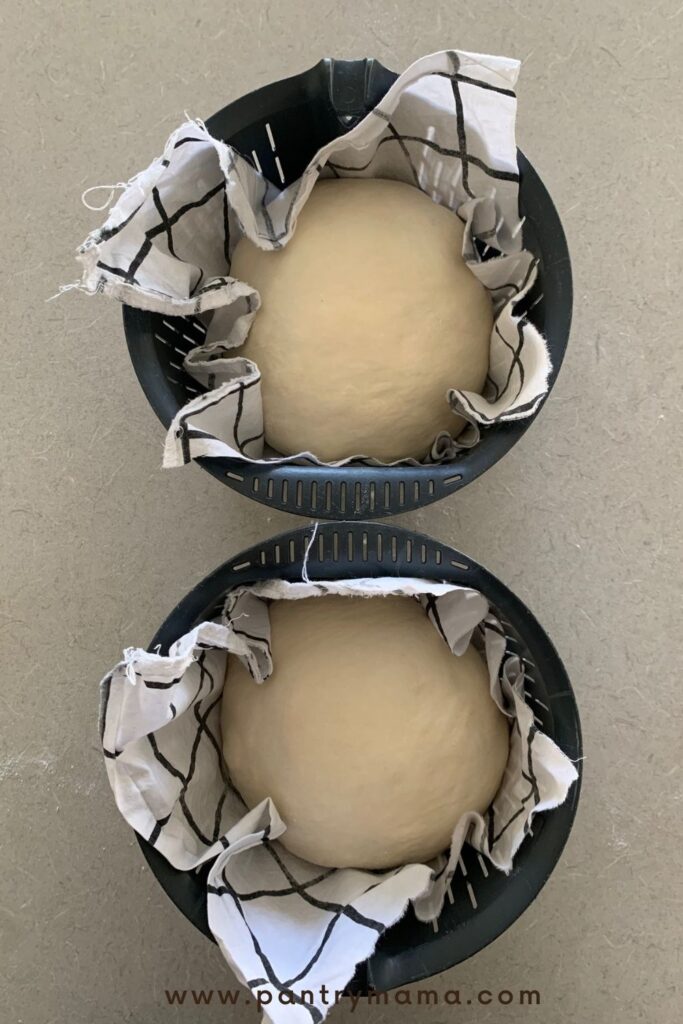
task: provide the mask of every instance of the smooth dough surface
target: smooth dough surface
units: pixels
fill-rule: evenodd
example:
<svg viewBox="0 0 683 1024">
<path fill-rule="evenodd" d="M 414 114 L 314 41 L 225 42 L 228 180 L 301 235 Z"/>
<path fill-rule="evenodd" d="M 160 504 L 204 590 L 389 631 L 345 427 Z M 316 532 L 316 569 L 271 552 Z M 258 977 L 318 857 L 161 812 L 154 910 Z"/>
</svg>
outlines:
<svg viewBox="0 0 683 1024">
<path fill-rule="evenodd" d="M 280 840 L 289 851 L 322 866 L 378 869 L 427 860 L 449 847 L 452 830 L 463 812 L 487 810 L 499 786 L 509 753 L 508 723 L 490 696 L 487 667 L 472 645 L 462 657 L 452 654 L 416 600 L 399 597 L 369 599 L 329 596 L 299 600 L 279 600 L 270 605 L 274 673 L 264 684 L 256 684 L 236 657 L 229 656 L 222 710 L 223 747 L 232 780 L 250 808 L 270 795 L 288 828 Z"/>
<path fill-rule="evenodd" d="M 407 457 L 424 458 L 439 431 L 458 435 L 465 422 L 451 412 L 446 400 L 447 389 L 455 387 L 481 393 L 488 367 L 492 313 L 489 295 L 461 258 L 464 226 L 455 213 L 435 203 L 413 185 L 378 179 L 342 179 L 317 182 L 301 212 L 292 239 L 279 251 L 262 251 L 244 238 L 236 246 L 230 274 L 255 286 L 263 300 L 242 352 L 261 368 L 266 442 L 285 456 L 307 450 L 328 462 L 363 454 L 389 463 Z"/>
</svg>

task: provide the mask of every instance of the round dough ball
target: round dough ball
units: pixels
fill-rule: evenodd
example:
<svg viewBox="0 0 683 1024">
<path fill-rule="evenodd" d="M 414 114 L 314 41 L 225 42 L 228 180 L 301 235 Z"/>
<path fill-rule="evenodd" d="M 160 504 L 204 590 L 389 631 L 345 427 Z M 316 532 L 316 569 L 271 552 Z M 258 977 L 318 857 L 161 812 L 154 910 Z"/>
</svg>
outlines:
<svg viewBox="0 0 683 1024">
<path fill-rule="evenodd" d="M 379 869 L 428 860 L 448 847 L 453 829 L 463 812 L 486 810 L 498 789 L 508 758 L 508 723 L 490 696 L 487 667 L 472 646 L 461 656 L 454 657 L 416 600 L 399 597 L 369 599 L 329 596 L 299 600 L 278 600 L 270 606 L 274 673 L 264 684 L 256 684 L 236 657 L 229 658 L 222 708 L 223 750 L 232 780 L 250 808 L 270 795 L 287 828 L 280 840 L 290 852 L 322 866 Z"/>
<path fill-rule="evenodd" d="M 301 212 L 292 239 L 279 251 L 264 251 L 242 238 L 235 250 L 230 274 L 255 286 L 263 300 L 242 352 L 261 368 L 266 442 L 284 456 L 308 450 L 327 463 L 362 454 L 385 462 L 426 457 L 438 432 L 460 433 L 465 421 L 452 413 L 445 397 L 452 386 L 481 393 L 488 368 L 492 314 L 489 294 L 462 260 L 463 224 L 455 213 L 436 204 L 414 186 L 380 179 L 342 179 L 317 182 Z"/>
</svg>

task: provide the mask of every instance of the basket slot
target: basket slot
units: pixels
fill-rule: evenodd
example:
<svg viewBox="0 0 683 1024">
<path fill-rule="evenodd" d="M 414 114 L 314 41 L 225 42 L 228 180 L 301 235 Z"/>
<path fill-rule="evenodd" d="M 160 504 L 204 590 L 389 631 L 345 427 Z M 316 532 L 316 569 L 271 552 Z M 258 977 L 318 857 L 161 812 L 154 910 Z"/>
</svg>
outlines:
<svg viewBox="0 0 683 1024">
<path fill-rule="evenodd" d="M 270 122 L 266 122 L 264 127 L 268 141 L 272 151 L 276 153 L 276 146 L 274 136 Z"/>
<path fill-rule="evenodd" d="M 506 618 L 493 608 L 505 631 L 506 647 L 507 654 L 518 657 L 524 668 L 524 695 L 531 707 L 535 723 L 551 736 L 554 730 L 553 716 L 549 706 L 542 698 L 546 695 L 545 687 L 536 667 L 529 657 L 529 652 L 524 641 Z"/>
<path fill-rule="evenodd" d="M 180 332 L 185 339 L 192 344 L 196 344 L 198 339 L 202 341 L 207 332 L 207 328 L 198 316 L 193 316 L 182 319 Z"/>
<path fill-rule="evenodd" d="M 284 172 L 281 163 L 279 155 L 275 154 L 275 164 L 279 175 L 280 181 L 284 184 L 286 180 Z"/>
<path fill-rule="evenodd" d="M 276 145 L 273 131 L 270 122 L 265 122 L 265 130 L 269 146 L 272 152 L 275 165 L 281 183 L 286 184 L 286 179 Z"/>
</svg>

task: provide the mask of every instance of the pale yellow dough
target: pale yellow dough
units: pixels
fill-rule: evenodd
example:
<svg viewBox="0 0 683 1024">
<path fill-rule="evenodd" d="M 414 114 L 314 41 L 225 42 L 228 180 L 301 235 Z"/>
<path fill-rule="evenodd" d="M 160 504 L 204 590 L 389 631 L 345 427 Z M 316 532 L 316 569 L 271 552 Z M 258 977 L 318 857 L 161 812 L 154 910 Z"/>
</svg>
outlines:
<svg viewBox="0 0 683 1024">
<path fill-rule="evenodd" d="M 394 181 L 345 179 L 318 182 L 301 211 L 292 239 L 279 251 L 263 251 L 244 238 L 236 246 L 230 273 L 256 287 L 263 301 L 242 352 L 261 368 L 266 442 L 285 456 L 308 450 L 328 463 L 361 454 L 389 462 L 408 457 L 423 458 L 441 430 L 457 435 L 465 424 L 449 410 L 446 391 L 453 387 L 481 393 L 488 367 L 492 313 L 489 295 L 462 259 L 463 224 L 455 213 L 434 203 L 416 187 Z"/>
<path fill-rule="evenodd" d="M 486 811 L 499 787 L 508 757 L 508 722 L 490 697 L 487 667 L 472 646 L 461 656 L 454 656 L 417 602 L 407 597 L 359 598 L 328 596 L 294 601 L 280 600 L 270 606 L 274 672 L 266 682 L 257 685 L 236 657 L 229 657 L 222 711 L 223 747 L 232 780 L 250 808 L 270 795 L 288 829 L 280 840 L 289 851 L 319 865 L 376 869 L 427 860 L 448 848 L 453 828 L 465 811 Z"/>
</svg>

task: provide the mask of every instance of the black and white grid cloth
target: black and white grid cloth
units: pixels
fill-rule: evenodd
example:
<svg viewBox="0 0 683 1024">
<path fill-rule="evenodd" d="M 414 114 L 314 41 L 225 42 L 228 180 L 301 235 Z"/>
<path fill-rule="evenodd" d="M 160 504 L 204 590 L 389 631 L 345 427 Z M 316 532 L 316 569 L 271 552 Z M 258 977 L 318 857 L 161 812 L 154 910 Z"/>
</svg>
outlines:
<svg viewBox="0 0 683 1024">
<path fill-rule="evenodd" d="M 102 682 L 101 735 L 107 771 L 117 805 L 127 822 L 177 869 L 190 870 L 211 860 L 207 884 L 208 919 L 212 931 L 235 974 L 255 993 L 267 989 L 273 997 L 267 1013 L 275 1022 L 318 1023 L 328 1012 L 319 995 L 324 984 L 330 991 L 343 990 L 358 963 L 370 956 L 382 932 L 402 916 L 411 901 L 420 920 L 437 918 L 466 840 L 498 869 L 508 871 L 536 813 L 561 805 L 578 774 L 572 763 L 548 736 L 539 731 L 524 695 L 524 669 L 516 656 L 506 656 L 504 635 L 485 598 L 475 590 L 416 579 L 379 578 L 329 582 L 267 581 L 231 592 L 218 621 L 202 623 L 171 646 L 168 656 L 133 648 Z M 221 753 L 220 705 L 228 651 L 242 659 L 258 686 L 271 673 L 277 650 L 271 651 L 268 603 L 273 600 L 302 598 L 329 594 L 372 598 L 399 594 L 417 599 L 456 657 L 472 642 L 479 646 L 488 664 L 492 697 L 510 720 L 510 754 L 501 787 L 486 815 L 465 814 L 454 830 L 450 852 L 428 864 L 412 864 L 382 873 L 346 869 L 330 870 L 292 856 L 276 841 L 286 828 L 270 798 L 248 811 L 232 785 Z M 293 991 L 293 1005 L 278 1003 L 278 992 Z M 313 1004 L 300 994 L 313 991 Z"/>
<path fill-rule="evenodd" d="M 162 156 L 130 181 L 103 227 L 93 232 L 79 249 L 83 290 L 108 294 L 130 305 L 176 316 L 199 315 L 209 324 L 205 342 L 185 357 L 185 370 L 205 389 L 182 408 L 168 430 L 163 464 L 176 467 L 200 456 L 241 458 L 250 461 L 319 462 L 311 451 L 284 459 L 265 450 L 259 367 L 233 351 L 244 342 L 261 300 L 250 284 L 230 278 L 230 260 L 236 243 L 244 234 L 264 250 L 285 246 L 295 230 L 298 215 L 319 176 L 386 177 L 410 183 L 460 215 L 466 225 L 463 253 L 472 271 L 490 291 L 495 314 L 487 382 L 483 395 L 452 389 L 443 398 L 472 424 L 455 442 L 447 433 L 435 438 L 429 460 L 452 459 L 459 449 L 477 444 L 480 427 L 532 415 L 545 394 L 551 366 L 545 340 L 518 309 L 534 283 L 537 270 L 535 257 L 523 248 L 518 204 L 519 182 L 515 136 L 517 60 L 445 50 L 418 60 L 397 79 L 377 107 L 349 132 L 320 149 L 299 179 L 280 190 L 263 177 L 252 161 L 209 134 L 201 121 L 188 121 L 170 136 Z M 482 259 L 484 245 L 494 257 Z"/>
</svg>

